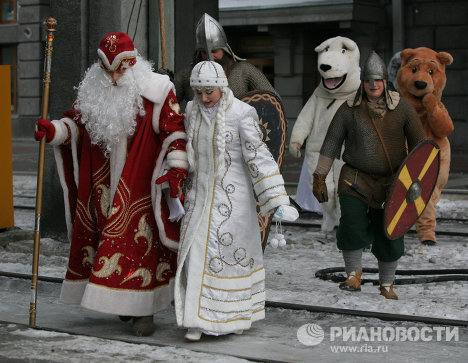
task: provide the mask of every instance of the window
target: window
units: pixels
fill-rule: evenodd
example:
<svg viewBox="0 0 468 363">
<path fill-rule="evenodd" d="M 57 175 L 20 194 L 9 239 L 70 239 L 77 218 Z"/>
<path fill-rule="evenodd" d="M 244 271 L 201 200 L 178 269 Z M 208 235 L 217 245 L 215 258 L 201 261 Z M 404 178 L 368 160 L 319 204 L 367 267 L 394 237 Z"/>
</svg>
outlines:
<svg viewBox="0 0 468 363">
<path fill-rule="evenodd" d="M 16 6 L 17 1 L 15 0 L 0 0 L 0 24 L 15 23 L 17 22 Z"/>
<path fill-rule="evenodd" d="M 6 65 L 10 65 L 11 73 L 11 112 L 16 114 L 17 104 L 17 49 L 16 45 L 4 45 L 0 47 L 0 64 Z"/>
</svg>

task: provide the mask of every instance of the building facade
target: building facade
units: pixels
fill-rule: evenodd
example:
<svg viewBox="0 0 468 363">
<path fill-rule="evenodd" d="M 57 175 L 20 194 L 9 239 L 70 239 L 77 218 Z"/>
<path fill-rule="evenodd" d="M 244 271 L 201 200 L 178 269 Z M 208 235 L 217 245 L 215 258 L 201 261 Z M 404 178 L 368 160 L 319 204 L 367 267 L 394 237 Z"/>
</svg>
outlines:
<svg viewBox="0 0 468 363">
<path fill-rule="evenodd" d="M 74 87 L 78 85 L 86 69 L 97 60 L 97 46 L 105 32 L 120 31 L 128 32 L 140 53 L 155 63 L 156 68 L 161 67 L 159 0 L 0 0 L 0 63 L 10 64 L 12 69 L 12 127 L 14 139 L 25 139 L 32 140 L 36 121 L 41 112 L 42 74 L 45 40 L 43 22 L 46 17 L 53 16 L 57 21 L 57 29 L 54 42 L 49 107 L 50 118 L 60 118 L 64 111 L 72 107 L 76 94 Z M 193 31 L 197 21 L 203 12 L 209 12 L 217 18 L 218 0 L 163 0 L 163 6 L 165 25 L 167 57 L 165 67 L 176 71 L 189 65 L 193 55 L 195 38 Z M 46 152 L 44 187 L 44 208 L 41 220 L 41 228 L 44 235 L 66 241 L 66 231 L 62 193 L 55 167 L 55 162 L 51 148 L 47 147 Z"/>
<path fill-rule="evenodd" d="M 106 31 L 127 31 L 134 39 L 135 44 L 140 53 L 154 62 L 157 67 L 161 65 L 160 50 L 159 0 L 0 0 L 0 64 L 10 64 L 12 69 L 11 85 L 12 99 L 12 124 L 14 138 L 30 138 L 34 129 L 35 121 L 40 113 L 41 101 L 43 59 L 45 40 L 45 33 L 42 23 L 47 16 L 54 16 L 58 22 L 53 54 L 50 115 L 57 116 L 54 112 L 60 112 L 67 103 L 71 106 L 75 93 L 72 87 L 77 85 L 87 67 L 97 60 L 96 50 L 99 40 Z M 217 18 L 218 5 L 217 0 L 164 0 L 167 58 L 165 67 L 172 70 L 183 68 L 191 61 L 194 47 L 194 39 L 193 30 L 198 19 L 205 10 Z"/>
<path fill-rule="evenodd" d="M 443 99 L 455 123 L 455 131 L 450 137 L 452 145 L 452 172 L 468 172 L 468 145 L 464 141 L 464 135 L 468 135 L 468 43 L 464 35 L 468 30 L 468 2 L 463 0 L 307 0 L 219 0 L 220 20 L 226 31 L 232 47 L 240 56 L 245 57 L 265 71 L 283 99 L 290 131 L 299 112 L 319 82 L 314 48 L 325 39 L 339 35 L 348 37 L 357 42 L 361 52 L 361 61 L 365 60 L 369 51 L 373 48 L 388 62 L 394 53 L 404 48 L 428 47 L 440 51 L 447 51 L 453 55 L 454 63 L 447 67 L 447 85 Z M 293 159 L 288 165 L 298 165 Z"/>
</svg>

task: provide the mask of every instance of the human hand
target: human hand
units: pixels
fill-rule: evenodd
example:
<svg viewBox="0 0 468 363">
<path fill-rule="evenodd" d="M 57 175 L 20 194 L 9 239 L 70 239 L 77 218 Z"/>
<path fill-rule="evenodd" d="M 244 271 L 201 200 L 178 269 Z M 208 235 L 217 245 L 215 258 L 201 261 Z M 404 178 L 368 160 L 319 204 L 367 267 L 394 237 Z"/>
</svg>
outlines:
<svg viewBox="0 0 468 363">
<path fill-rule="evenodd" d="M 168 182 L 170 190 L 170 198 L 176 198 L 180 194 L 182 185 L 188 174 L 187 170 L 180 168 L 171 168 L 166 174 L 156 179 L 156 184 L 161 184 L 165 182 Z"/>
<path fill-rule="evenodd" d="M 55 135 L 55 127 L 50 120 L 39 118 L 36 123 L 36 130 L 34 134 L 36 141 L 39 141 L 46 137 L 46 142 L 48 143 L 53 140 L 53 139 Z"/>
<path fill-rule="evenodd" d="M 300 158 L 301 156 L 301 152 L 300 150 L 302 146 L 300 143 L 296 142 L 292 142 L 289 147 L 289 151 L 292 156 L 296 158 Z"/>
<path fill-rule="evenodd" d="M 326 179 L 326 175 L 325 175 L 314 173 L 313 176 L 313 193 L 314 195 L 320 203 L 323 203 L 328 201 L 328 193 L 326 184 L 325 179 Z"/>
</svg>

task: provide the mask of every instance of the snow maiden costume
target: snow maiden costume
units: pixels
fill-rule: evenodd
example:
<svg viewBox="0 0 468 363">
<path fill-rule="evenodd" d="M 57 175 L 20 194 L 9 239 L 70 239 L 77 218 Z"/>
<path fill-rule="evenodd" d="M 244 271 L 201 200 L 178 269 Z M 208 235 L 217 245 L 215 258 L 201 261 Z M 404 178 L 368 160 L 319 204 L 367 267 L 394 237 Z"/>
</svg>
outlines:
<svg viewBox="0 0 468 363">
<path fill-rule="evenodd" d="M 182 223 L 175 288 L 175 307 L 178 326 L 190 328 L 185 338 L 196 340 L 200 338 L 201 332 L 212 335 L 228 334 L 250 328 L 252 322 L 264 318 L 265 292 L 263 256 L 257 219 L 255 193 L 262 213 L 269 213 L 281 205 L 283 210 L 288 210 L 289 198 L 284 188 L 284 182 L 276 164 L 262 139 L 262 134 L 257 124 L 257 115 L 254 108 L 235 98 L 230 90 L 222 67 L 214 62 L 207 61 L 196 64 L 191 75 L 191 85 L 196 89 L 220 87 L 222 96 L 215 106 L 207 109 L 197 96 L 186 107 L 186 124 L 188 137 L 187 149 L 190 168 L 190 180 L 185 203 L 186 213 Z"/>
<path fill-rule="evenodd" d="M 67 227 L 71 243 L 68 266 L 61 293 L 61 300 L 66 303 L 78 304 L 93 310 L 128 317 L 132 316 L 136 335 L 149 335 L 154 331 L 153 313 L 169 306 L 172 296 L 171 283 L 176 271 L 176 252 L 179 235 L 179 223 L 169 220 L 169 207 L 180 205 L 175 186 L 184 180 L 188 166 L 185 149 L 186 135 L 184 131 L 183 116 L 179 114 L 173 85 L 166 76 L 153 73 L 149 63 L 137 55 L 130 38 L 124 33 L 109 33 L 101 40 L 98 52 L 101 61 L 89 67 L 80 85 L 74 109 L 65 113 L 65 117 L 55 121 L 39 120 L 38 127 L 54 131 L 47 140 L 53 145 L 60 179 L 64 192 Z M 171 198 L 154 181 L 165 173 L 171 187 Z M 116 81 L 110 78 L 118 69 L 124 75 Z"/>
</svg>

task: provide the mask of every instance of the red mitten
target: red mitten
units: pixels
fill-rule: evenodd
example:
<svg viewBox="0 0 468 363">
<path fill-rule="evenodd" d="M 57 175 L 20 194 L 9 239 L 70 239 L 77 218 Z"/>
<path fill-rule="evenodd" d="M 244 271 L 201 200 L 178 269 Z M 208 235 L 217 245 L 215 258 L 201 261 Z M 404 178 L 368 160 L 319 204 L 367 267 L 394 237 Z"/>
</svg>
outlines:
<svg viewBox="0 0 468 363">
<path fill-rule="evenodd" d="M 46 139 L 47 144 L 48 143 L 53 140 L 53 139 L 55 135 L 55 127 L 50 120 L 39 118 L 36 123 L 36 130 L 34 136 L 37 141 L 40 141 L 45 135 Z"/>
<path fill-rule="evenodd" d="M 166 174 L 160 177 L 156 180 L 156 184 L 161 184 L 167 181 L 169 185 L 170 191 L 170 197 L 175 198 L 178 196 L 181 190 L 182 183 L 183 183 L 187 176 L 187 170 L 179 168 L 171 168 Z"/>
</svg>

